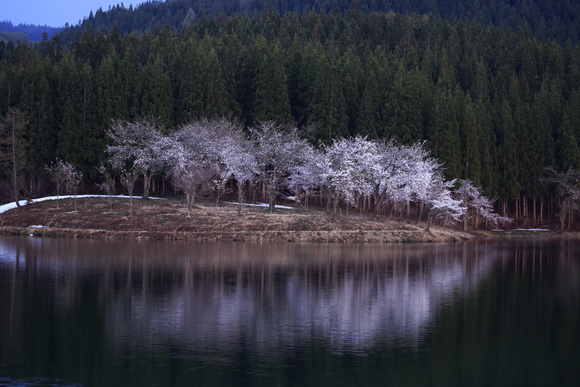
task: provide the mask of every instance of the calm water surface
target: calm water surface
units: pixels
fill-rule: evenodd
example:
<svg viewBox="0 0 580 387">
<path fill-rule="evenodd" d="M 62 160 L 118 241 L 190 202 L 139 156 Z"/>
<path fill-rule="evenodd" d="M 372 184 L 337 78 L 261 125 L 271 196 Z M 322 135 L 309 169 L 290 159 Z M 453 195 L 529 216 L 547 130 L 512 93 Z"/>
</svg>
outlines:
<svg viewBox="0 0 580 387">
<path fill-rule="evenodd" d="M 26 385 L 75 386 L 572 386 L 580 386 L 580 242 L 572 240 L 486 240 L 447 245 L 373 245 L 206 243 L 137 241 L 106 241 L 0 237 L 0 386 Z"/>
</svg>

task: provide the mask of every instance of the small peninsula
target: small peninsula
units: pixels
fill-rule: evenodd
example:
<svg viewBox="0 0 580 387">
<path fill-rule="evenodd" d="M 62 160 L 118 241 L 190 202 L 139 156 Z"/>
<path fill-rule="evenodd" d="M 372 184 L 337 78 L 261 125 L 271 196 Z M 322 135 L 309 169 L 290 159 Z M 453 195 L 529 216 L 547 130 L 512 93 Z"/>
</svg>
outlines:
<svg viewBox="0 0 580 387">
<path fill-rule="evenodd" d="M 194 206 L 191 217 L 187 217 L 187 207 L 180 199 L 146 200 L 133 197 L 131 210 L 130 199 L 113 197 L 110 205 L 106 197 L 76 198 L 76 210 L 73 199 L 51 200 L 31 203 L 18 209 L 13 209 L 0 214 L 0 234 L 89 238 L 143 239 L 219 241 L 286 242 L 388 243 L 421 242 L 454 242 L 474 238 L 473 234 L 436 226 L 427 229 L 425 224 L 418 224 L 411 220 L 398 221 L 382 217 L 376 218 L 368 214 L 359 215 L 358 210 L 336 217 L 319 208 L 311 208 L 307 210 L 280 208 L 271 213 L 265 207 L 244 205 L 240 212 L 237 204 L 201 200 Z"/>
</svg>

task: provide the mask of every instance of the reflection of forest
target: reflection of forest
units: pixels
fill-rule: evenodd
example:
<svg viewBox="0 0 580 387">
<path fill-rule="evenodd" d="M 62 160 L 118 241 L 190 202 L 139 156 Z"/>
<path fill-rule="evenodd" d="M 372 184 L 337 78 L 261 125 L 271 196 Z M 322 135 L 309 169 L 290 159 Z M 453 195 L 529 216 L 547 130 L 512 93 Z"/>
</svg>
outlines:
<svg viewBox="0 0 580 387">
<path fill-rule="evenodd" d="M 104 314 L 103 321 L 107 335 L 115 345 L 148 346 L 168 342 L 205 350 L 228 348 L 243 339 L 266 350 L 320 339 L 333 348 L 363 349 L 388 343 L 414 347 L 420 345 L 441 308 L 475 291 L 495 267 L 516 267 L 510 272 L 523 276 L 529 275 L 541 277 L 545 268 L 562 268 L 550 274 L 558 277 L 557 285 L 561 292 L 579 294 L 579 264 L 572 249 L 560 249 L 560 255 L 552 256 L 534 246 L 552 242 L 526 241 L 514 254 L 513 241 L 501 242 L 481 241 L 454 245 L 417 245 L 233 244 L 98 241 L 7 238 L 0 241 L 0 266 L 16 268 L 11 292 L 18 297 L 18 287 L 31 280 L 43 281 L 45 291 L 54 295 L 57 314 L 65 314 L 80 303 L 84 288 L 91 287 Z M 554 248 L 572 241 L 555 242 Z"/>
</svg>

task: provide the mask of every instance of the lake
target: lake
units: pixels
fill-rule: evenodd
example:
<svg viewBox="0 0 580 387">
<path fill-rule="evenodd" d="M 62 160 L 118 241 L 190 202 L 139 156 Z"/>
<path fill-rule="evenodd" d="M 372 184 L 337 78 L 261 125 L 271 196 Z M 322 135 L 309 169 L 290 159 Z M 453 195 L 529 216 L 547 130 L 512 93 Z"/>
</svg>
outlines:
<svg viewBox="0 0 580 387">
<path fill-rule="evenodd" d="M 381 245 L 219 243 L 59 239 L 28 237 L 0 237 L 0 386 L 444 386 L 580 386 L 580 240 L 530 239 L 477 240 L 454 244 L 403 244 Z"/>
</svg>

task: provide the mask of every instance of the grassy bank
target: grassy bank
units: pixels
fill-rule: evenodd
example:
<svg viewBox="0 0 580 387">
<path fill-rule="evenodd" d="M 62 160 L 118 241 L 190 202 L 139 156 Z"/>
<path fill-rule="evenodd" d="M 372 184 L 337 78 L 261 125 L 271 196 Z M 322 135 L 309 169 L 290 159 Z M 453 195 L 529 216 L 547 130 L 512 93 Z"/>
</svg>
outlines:
<svg viewBox="0 0 580 387">
<path fill-rule="evenodd" d="M 271 215 L 266 208 L 245 206 L 239 215 L 237 205 L 201 201 L 195 207 L 191 218 L 187 218 L 185 204 L 179 200 L 151 200 L 133 199 L 133 210 L 127 198 L 114 198 L 110 208 L 107 198 L 78 198 L 75 209 L 74 201 L 62 198 L 58 203 L 54 200 L 32 203 L 19 209 L 10 210 L 0 215 L 0 233 L 4 234 L 93 238 L 186 240 L 245 241 L 338 242 L 344 243 L 427 242 L 446 242 L 466 240 L 474 235 L 436 226 L 426 230 L 424 225 L 418 225 L 409 221 L 400 222 L 382 218 L 378 219 L 367 215 L 350 214 L 346 216 L 334 217 L 319 209 L 304 211 L 288 209 L 278 209 Z"/>
</svg>

